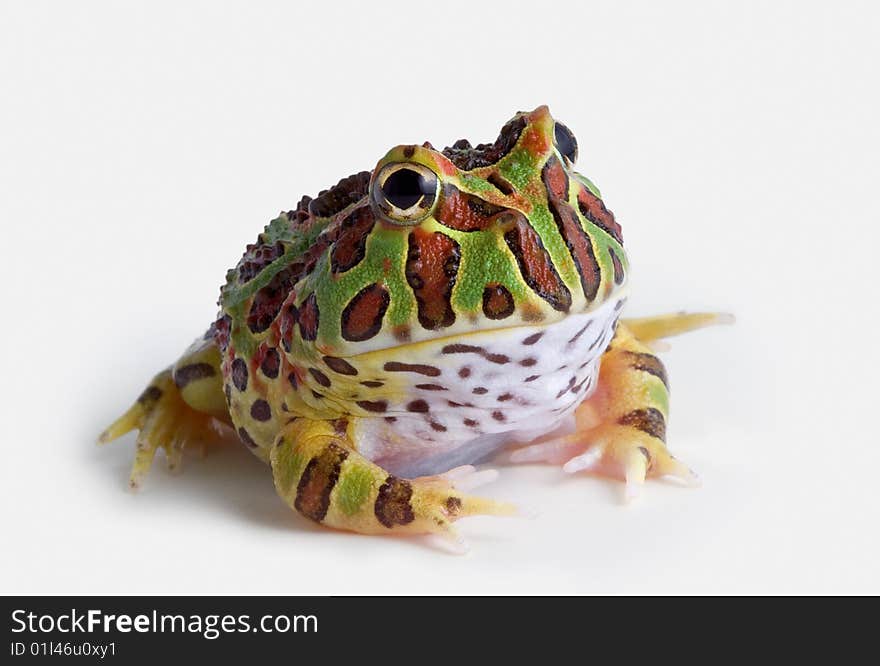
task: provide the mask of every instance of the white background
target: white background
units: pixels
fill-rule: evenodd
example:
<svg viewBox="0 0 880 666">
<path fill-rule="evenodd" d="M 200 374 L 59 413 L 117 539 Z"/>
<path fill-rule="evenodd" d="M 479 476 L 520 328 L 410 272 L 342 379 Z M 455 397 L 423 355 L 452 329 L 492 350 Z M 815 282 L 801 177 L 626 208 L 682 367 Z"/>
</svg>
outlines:
<svg viewBox="0 0 880 666">
<path fill-rule="evenodd" d="M 878 75 L 877 4 L 868 2 L 592 3 L 321 3 L 315 8 L 254 3 L 32 2 L 0 4 L 0 223 L 2 227 L 2 413 L 0 593 L 880 593 L 880 427 L 878 399 Z M 168 363 L 212 320 L 223 275 L 269 219 L 350 173 L 370 168 L 392 145 L 430 140 L 439 148 L 462 136 L 489 142 L 512 113 L 544 103 L 575 132 L 581 144 L 580 170 L 596 181 L 623 226 L 634 273 L 628 315 L 713 308 L 736 313 L 738 324 L 677 338 L 665 358 L 674 388 L 669 443 L 704 479 L 698 491 L 651 482 L 636 505 L 622 506 L 620 484 L 541 467 L 508 468 L 484 493 L 517 501 L 539 513 L 535 519 L 472 518 L 459 523 L 473 550 L 457 558 L 414 540 L 363 537 L 322 530 L 295 515 L 275 495 L 269 470 L 240 448 L 226 448 L 173 477 L 158 464 L 137 496 L 125 490 L 133 439 L 98 449 L 93 438 L 137 395 L 152 372 Z"/>
</svg>

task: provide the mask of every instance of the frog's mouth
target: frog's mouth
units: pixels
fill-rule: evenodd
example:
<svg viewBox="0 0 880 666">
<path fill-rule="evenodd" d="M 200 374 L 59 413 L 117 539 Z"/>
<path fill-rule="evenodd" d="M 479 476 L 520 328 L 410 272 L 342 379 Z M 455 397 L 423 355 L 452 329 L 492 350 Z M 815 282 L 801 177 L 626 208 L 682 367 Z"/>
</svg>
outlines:
<svg viewBox="0 0 880 666">
<path fill-rule="evenodd" d="M 514 365 L 530 367 L 533 354 L 560 344 L 564 350 L 572 351 L 581 343 L 593 348 L 606 346 L 610 341 L 626 299 L 623 292 L 593 310 L 569 315 L 550 321 L 476 329 L 463 322 L 459 331 L 442 336 L 430 337 L 431 331 L 421 331 L 422 338 L 403 341 L 387 333 L 376 336 L 373 341 L 377 347 L 346 358 L 356 359 L 372 365 L 379 365 L 392 358 L 405 362 L 409 359 L 446 359 L 470 354 L 478 356 L 504 370 L 508 370 Z"/>
</svg>

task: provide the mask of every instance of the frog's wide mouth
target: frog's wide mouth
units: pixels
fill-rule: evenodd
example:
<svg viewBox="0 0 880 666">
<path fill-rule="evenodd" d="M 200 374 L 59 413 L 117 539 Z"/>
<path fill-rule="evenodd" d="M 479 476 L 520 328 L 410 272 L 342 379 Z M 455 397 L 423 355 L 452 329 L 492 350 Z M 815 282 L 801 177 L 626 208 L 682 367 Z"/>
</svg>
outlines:
<svg viewBox="0 0 880 666">
<path fill-rule="evenodd" d="M 498 339 L 510 340 L 513 347 L 518 353 L 534 347 L 540 343 L 546 346 L 548 339 L 545 334 L 550 330 L 565 332 L 571 330 L 571 337 L 566 340 L 566 344 L 578 344 L 591 330 L 595 335 L 586 344 L 597 343 L 596 335 L 602 330 L 611 330 L 612 334 L 626 301 L 626 293 L 621 288 L 597 308 L 538 322 L 523 322 L 513 325 L 475 328 L 433 336 L 423 334 L 417 339 L 402 341 L 387 332 L 373 339 L 375 346 L 368 350 L 343 357 L 368 362 L 392 357 L 403 357 L 422 358 L 428 355 L 448 355 L 473 352 L 478 348 L 493 347 Z"/>
</svg>

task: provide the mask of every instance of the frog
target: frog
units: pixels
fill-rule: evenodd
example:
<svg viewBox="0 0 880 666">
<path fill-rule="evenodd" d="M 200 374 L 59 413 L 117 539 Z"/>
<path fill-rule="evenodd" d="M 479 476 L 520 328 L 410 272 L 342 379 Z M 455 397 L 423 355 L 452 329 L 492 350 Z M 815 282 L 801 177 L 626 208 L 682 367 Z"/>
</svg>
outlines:
<svg viewBox="0 0 880 666">
<path fill-rule="evenodd" d="M 623 480 L 624 498 L 634 498 L 648 478 L 668 478 L 696 486 L 697 474 L 671 454 L 666 444 L 670 381 L 656 352 L 666 337 L 731 319 L 723 313 L 685 312 L 639 318 L 620 318 L 629 292 L 630 266 L 620 225 L 592 181 L 577 171 L 578 141 L 571 130 L 542 106 L 506 121 L 494 142 L 474 145 L 464 138 L 439 151 L 430 142 L 393 146 L 372 170 L 356 173 L 272 219 L 225 277 L 216 320 L 175 362 L 157 374 L 130 407 L 99 436 L 102 444 L 138 430 L 129 486 L 138 489 L 161 448 L 171 470 L 180 467 L 185 449 L 226 431 L 270 468 L 277 495 L 297 513 L 330 528 L 371 535 L 432 534 L 463 544 L 454 523 L 467 516 L 517 514 L 517 505 L 472 492 L 498 474 L 477 466 L 489 460 L 558 465 L 568 474 L 585 473 Z"/>
</svg>

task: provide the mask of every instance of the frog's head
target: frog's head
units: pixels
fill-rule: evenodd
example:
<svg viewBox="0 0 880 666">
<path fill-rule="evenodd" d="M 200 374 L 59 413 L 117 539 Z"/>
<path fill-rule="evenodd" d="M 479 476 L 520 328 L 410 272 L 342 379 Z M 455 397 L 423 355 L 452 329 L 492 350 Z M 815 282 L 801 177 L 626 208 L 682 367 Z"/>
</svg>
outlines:
<svg viewBox="0 0 880 666">
<path fill-rule="evenodd" d="M 368 196 L 371 211 L 378 221 L 368 253 L 378 252 L 392 261 L 405 279 L 406 296 L 396 294 L 394 281 L 385 280 L 392 297 L 411 303 L 410 313 L 395 324 L 393 316 L 384 323 L 404 327 L 413 338 L 437 337 L 479 329 L 552 323 L 569 314 L 595 309 L 617 292 L 625 280 L 626 262 L 619 226 L 602 202 L 595 186 L 574 170 L 578 152 L 577 141 L 568 127 L 554 120 L 545 105 L 529 113 L 519 113 L 505 124 L 495 142 L 473 146 L 464 139 L 439 152 L 430 145 L 401 145 L 389 151 L 372 172 Z M 379 234 L 405 236 L 405 250 L 395 253 Z"/>
<path fill-rule="evenodd" d="M 260 340 L 276 322 L 286 347 L 318 348 L 340 356 L 491 329 L 552 324 L 569 315 L 593 310 L 618 297 L 628 271 L 619 228 L 592 183 L 574 171 L 578 149 L 574 135 L 543 106 L 529 113 L 519 113 L 504 125 L 494 143 L 473 146 L 464 139 L 439 152 L 429 144 L 396 146 L 372 170 L 351 176 L 313 199 L 305 196 L 296 209 L 273 221 L 228 277 L 221 303 L 234 322 L 242 321 L 240 347 L 251 333 Z"/>
</svg>

